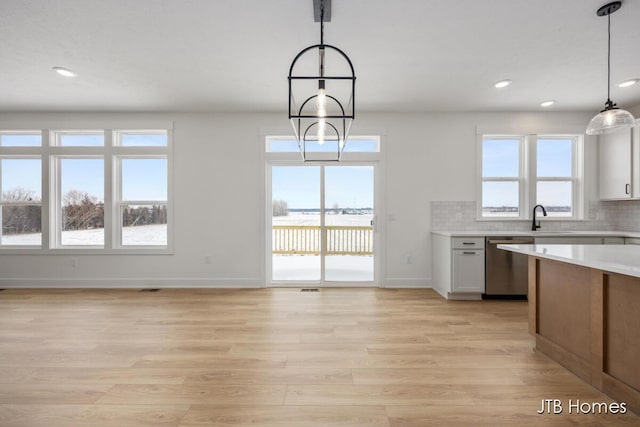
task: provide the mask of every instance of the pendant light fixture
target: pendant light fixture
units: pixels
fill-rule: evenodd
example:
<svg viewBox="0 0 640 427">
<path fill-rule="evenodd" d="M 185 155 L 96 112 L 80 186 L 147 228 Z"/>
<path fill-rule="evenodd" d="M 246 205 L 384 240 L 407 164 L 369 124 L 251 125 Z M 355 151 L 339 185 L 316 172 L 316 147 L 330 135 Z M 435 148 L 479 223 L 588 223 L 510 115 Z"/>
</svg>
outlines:
<svg viewBox="0 0 640 427">
<path fill-rule="evenodd" d="M 289 117 L 303 161 L 339 161 L 345 146 L 355 111 L 355 73 L 351 60 L 343 51 L 336 47 L 324 43 L 324 22 L 330 22 L 331 0 L 313 0 L 315 20 L 320 22 L 320 43 L 307 47 L 298 53 L 291 64 L 288 77 L 289 91 Z"/>
<path fill-rule="evenodd" d="M 610 132 L 622 128 L 632 128 L 635 124 L 635 119 L 633 115 L 627 111 L 617 108 L 615 103 L 611 102 L 610 95 L 611 65 L 611 14 L 620 9 L 622 5 L 622 1 L 614 1 L 599 8 L 597 12 L 597 16 L 606 16 L 608 20 L 608 66 L 607 70 L 608 74 L 607 89 L 608 87 L 607 100 L 605 103 L 605 108 L 590 121 L 586 131 L 587 135 L 597 135 Z"/>
</svg>

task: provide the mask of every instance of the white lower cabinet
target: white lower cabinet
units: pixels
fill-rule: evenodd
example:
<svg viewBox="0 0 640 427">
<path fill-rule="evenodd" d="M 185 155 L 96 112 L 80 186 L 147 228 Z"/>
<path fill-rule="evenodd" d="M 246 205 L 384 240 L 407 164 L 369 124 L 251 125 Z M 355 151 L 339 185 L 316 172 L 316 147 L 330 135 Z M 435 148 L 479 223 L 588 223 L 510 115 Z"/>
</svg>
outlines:
<svg viewBox="0 0 640 427">
<path fill-rule="evenodd" d="M 439 294 L 448 299 L 481 299 L 485 291 L 485 236 L 458 236 L 452 237 L 444 234 L 432 233 L 432 240 L 432 286 Z M 640 238 L 623 237 L 614 235 L 594 236 L 566 235 L 535 236 L 535 244 L 562 244 L 569 245 L 610 244 L 640 244 Z"/>
<path fill-rule="evenodd" d="M 466 250 L 454 249 L 452 258 L 452 292 L 475 292 L 484 293 L 485 289 L 485 255 L 484 250 Z"/>
<path fill-rule="evenodd" d="M 485 264 L 484 237 L 475 236 L 471 237 L 452 237 L 439 234 L 432 234 L 433 248 L 432 263 L 433 279 L 433 289 L 447 299 L 481 299 L 484 290 Z"/>
</svg>

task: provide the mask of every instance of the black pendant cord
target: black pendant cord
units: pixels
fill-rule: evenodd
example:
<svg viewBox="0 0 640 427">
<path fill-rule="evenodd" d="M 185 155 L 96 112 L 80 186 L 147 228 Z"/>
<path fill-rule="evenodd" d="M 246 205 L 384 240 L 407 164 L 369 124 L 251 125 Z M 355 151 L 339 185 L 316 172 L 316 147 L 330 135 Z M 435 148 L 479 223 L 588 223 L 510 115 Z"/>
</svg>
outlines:
<svg viewBox="0 0 640 427">
<path fill-rule="evenodd" d="M 324 1 L 321 0 L 320 7 L 320 43 L 319 56 L 320 54 L 319 63 L 319 73 L 320 77 L 324 77 Z M 318 83 L 324 88 L 324 80 L 322 80 Z"/>
<path fill-rule="evenodd" d="M 321 1 L 320 8 L 320 23 L 321 21 L 320 30 L 320 44 L 324 46 L 324 1 Z"/>
<path fill-rule="evenodd" d="M 608 16 L 607 14 L 608 22 L 608 63 L 607 68 L 608 76 L 607 91 L 608 89 L 607 98 L 607 104 L 609 105 L 611 104 L 610 95 L 610 88 L 611 60 L 611 27 L 610 22 L 611 18 L 610 13 Z"/>
</svg>

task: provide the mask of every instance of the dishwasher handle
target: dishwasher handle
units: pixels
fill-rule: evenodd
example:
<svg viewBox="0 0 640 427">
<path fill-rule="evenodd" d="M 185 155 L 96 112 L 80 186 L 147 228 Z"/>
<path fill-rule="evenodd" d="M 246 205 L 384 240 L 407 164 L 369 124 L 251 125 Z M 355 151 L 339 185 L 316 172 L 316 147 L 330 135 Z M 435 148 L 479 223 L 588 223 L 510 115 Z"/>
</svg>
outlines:
<svg viewBox="0 0 640 427">
<path fill-rule="evenodd" d="M 534 240 L 533 239 L 527 240 L 495 240 L 491 239 L 486 242 L 489 244 L 533 244 Z"/>
</svg>

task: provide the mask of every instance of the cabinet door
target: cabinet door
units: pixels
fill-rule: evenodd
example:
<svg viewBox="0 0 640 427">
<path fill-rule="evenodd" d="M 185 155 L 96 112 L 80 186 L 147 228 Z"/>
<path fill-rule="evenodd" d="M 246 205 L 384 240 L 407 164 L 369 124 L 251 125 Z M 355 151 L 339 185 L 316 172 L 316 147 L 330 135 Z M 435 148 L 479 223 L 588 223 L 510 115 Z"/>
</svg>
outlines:
<svg viewBox="0 0 640 427">
<path fill-rule="evenodd" d="M 485 264 L 484 251 L 478 250 L 453 250 L 453 265 L 452 292 L 478 292 L 483 293 L 485 288 L 484 280 Z"/>
<path fill-rule="evenodd" d="M 600 199 L 626 199 L 631 198 L 632 154 L 632 133 L 630 129 L 624 129 L 599 136 L 599 177 Z"/>
</svg>

